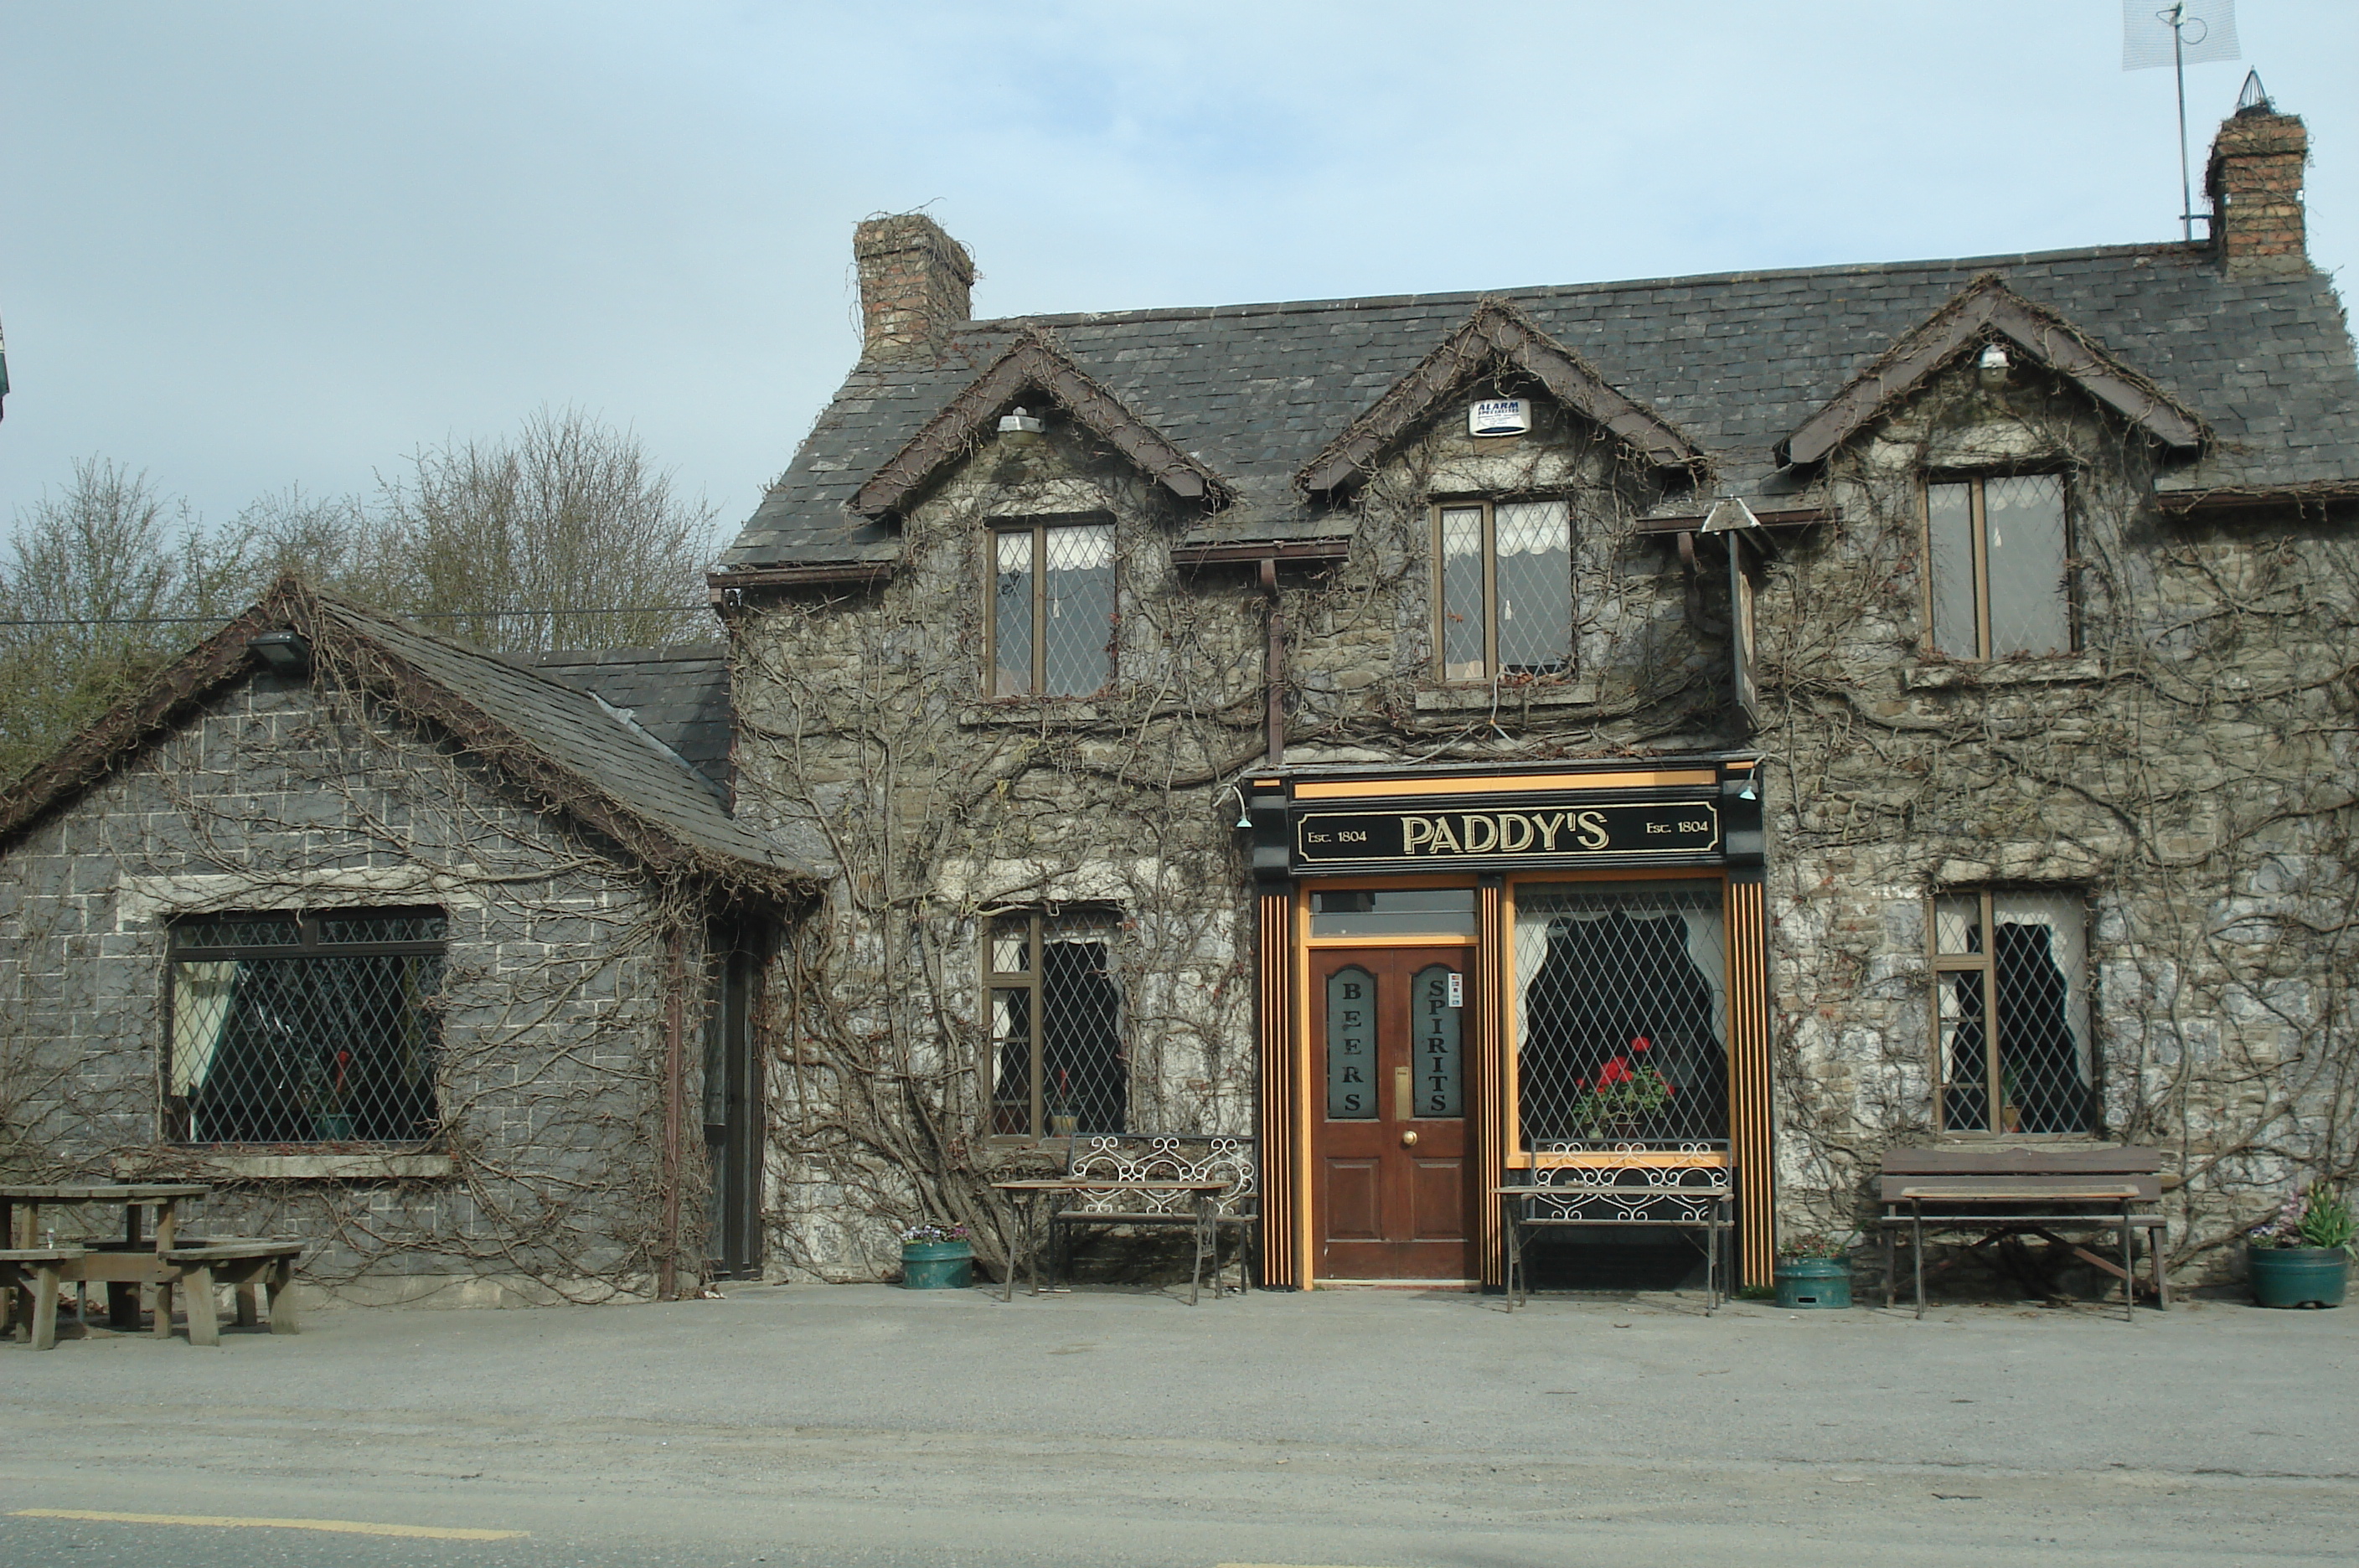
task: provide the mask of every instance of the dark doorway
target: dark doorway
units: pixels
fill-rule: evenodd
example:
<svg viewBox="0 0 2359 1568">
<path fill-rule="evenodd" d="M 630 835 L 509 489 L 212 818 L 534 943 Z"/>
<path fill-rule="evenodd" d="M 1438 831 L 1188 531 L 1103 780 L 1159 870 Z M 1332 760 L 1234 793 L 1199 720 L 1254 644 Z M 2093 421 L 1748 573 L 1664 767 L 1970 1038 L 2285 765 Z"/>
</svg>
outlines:
<svg viewBox="0 0 2359 1568">
<path fill-rule="evenodd" d="M 757 1278 L 761 1264 L 762 1151 L 765 1140 L 761 1062 L 755 1025 L 761 965 L 761 933 L 757 928 L 725 925 L 713 928 L 708 951 L 708 974 L 712 997 L 705 1031 L 703 1119 L 712 1181 L 708 1223 L 710 1269 L 715 1278 Z"/>
</svg>

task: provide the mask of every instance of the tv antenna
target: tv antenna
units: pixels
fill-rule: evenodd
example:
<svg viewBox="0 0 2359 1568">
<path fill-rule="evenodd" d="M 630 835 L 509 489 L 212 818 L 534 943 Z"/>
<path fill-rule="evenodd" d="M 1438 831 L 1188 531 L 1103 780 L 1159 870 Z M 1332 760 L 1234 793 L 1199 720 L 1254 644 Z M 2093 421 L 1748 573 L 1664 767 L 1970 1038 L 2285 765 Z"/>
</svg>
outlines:
<svg viewBox="0 0 2359 1568">
<path fill-rule="evenodd" d="M 2182 188 L 2182 237 L 2191 243 L 2193 214 L 2187 128 L 2184 71 L 2186 65 L 2241 60 L 2235 27 L 2234 0 L 2173 0 L 2156 8 L 2157 0 L 2124 0 L 2123 70 L 2129 71 L 2170 66 L 2175 72 Z"/>
</svg>

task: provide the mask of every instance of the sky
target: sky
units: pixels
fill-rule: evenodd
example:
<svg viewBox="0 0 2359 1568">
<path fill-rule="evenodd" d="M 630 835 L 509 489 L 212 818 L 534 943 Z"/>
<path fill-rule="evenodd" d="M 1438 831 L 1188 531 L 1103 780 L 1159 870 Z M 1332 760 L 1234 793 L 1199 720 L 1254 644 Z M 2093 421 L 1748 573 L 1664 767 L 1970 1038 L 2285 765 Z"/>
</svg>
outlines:
<svg viewBox="0 0 2359 1568">
<path fill-rule="evenodd" d="M 72 4 L 0 0 L 0 311 L 12 387 L 0 424 L 0 519 L 16 516 L 92 455 L 127 464 L 216 528 L 266 492 L 367 493 L 420 447 L 512 431 L 538 408 L 575 407 L 636 433 L 682 489 L 713 505 L 720 537 L 747 516 L 858 353 L 851 228 L 864 215 L 924 208 L 972 250 L 979 317 L 1495 288 L 2161 241 L 2178 235 L 2179 166 L 2170 71 L 2122 71 L 2120 0 L 1666 0 L 1632 4 L 984 0 L 849 5 L 736 3 Z M 2249 69 L 2310 128 L 2310 253 L 2330 273 L 2359 257 L 2359 8 L 2352 0 L 2243 0 L 2236 16 L 2245 60 L 2187 71 L 2195 170 Z"/>
</svg>

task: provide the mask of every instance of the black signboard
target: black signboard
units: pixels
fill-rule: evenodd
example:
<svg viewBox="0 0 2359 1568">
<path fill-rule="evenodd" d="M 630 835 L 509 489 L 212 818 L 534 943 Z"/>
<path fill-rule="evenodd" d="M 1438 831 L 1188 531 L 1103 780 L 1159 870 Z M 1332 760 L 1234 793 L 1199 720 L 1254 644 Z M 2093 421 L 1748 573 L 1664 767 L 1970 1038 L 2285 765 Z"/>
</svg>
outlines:
<svg viewBox="0 0 2359 1568">
<path fill-rule="evenodd" d="M 1649 855 L 1690 856 L 1716 853 L 1722 845 L 1718 808 L 1707 800 L 1506 806 L 1441 804 L 1412 810 L 1315 809 L 1303 811 L 1294 819 L 1294 855 L 1299 867 L 1354 867 L 1375 863 L 1436 868 L 1471 864 L 1560 866 Z"/>
</svg>

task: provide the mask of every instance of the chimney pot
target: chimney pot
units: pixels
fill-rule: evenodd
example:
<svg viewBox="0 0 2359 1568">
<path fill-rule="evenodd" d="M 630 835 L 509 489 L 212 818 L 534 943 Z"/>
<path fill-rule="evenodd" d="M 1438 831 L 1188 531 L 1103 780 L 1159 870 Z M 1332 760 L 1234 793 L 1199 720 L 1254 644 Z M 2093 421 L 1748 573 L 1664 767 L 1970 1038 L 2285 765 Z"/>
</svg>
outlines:
<svg viewBox="0 0 2359 1568">
<path fill-rule="evenodd" d="M 956 325 L 970 319 L 973 264 L 966 250 L 923 213 L 908 213 L 866 220 L 856 225 L 854 249 L 861 290 L 864 360 L 886 360 L 940 356 Z"/>
<path fill-rule="evenodd" d="M 2299 116 L 2274 113 L 2264 100 L 2240 109 L 2223 124 L 2208 160 L 2205 181 L 2212 206 L 2212 244 L 2229 277 L 2299 277 L 2312 270 L 2306 253 L 2306 223 L 2301 185 L 2308 149 L 2307 130 Z"/>
</svg>

